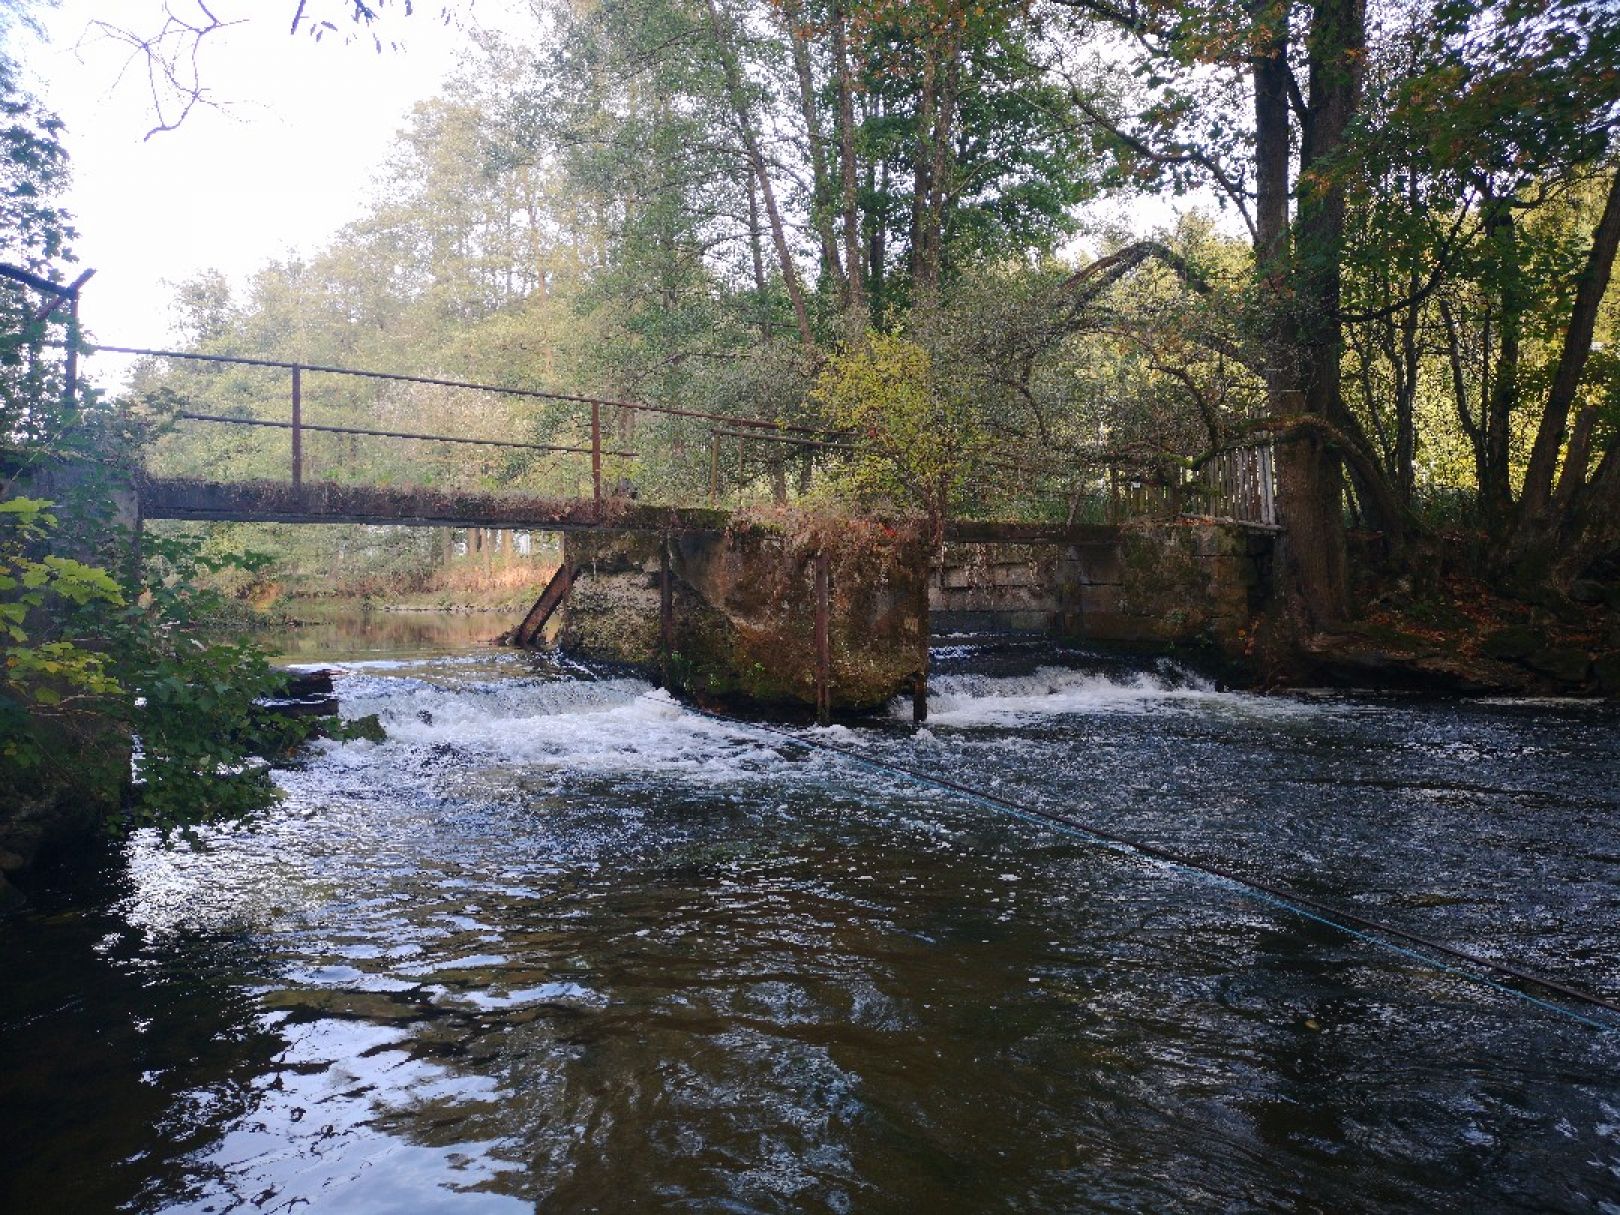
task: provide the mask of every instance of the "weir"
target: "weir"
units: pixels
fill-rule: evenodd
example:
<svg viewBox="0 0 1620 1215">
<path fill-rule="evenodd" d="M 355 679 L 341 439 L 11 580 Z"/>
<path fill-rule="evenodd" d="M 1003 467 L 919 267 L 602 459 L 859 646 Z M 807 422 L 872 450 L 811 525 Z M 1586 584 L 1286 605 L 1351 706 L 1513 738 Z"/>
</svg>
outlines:
<svg viewBox="0 0 1620 1215">
<path fill-rule="evenodd" d="M 868 711 L 926 683 L 928 637 L 963 632 L 1021 632 L 1074 641 L 1207 653 L 1233 665 L 1243 661 L 1254 620 L 1270 599 L 1274 538 L 1270 533 L 1207 520 L 1183 520 L 1170 524 L 1080 528 L 968 523 L 949 529 L 942 551 L 885 529 L 801 536 L 748 527 L 664 533 L 575 531 L 565 538 L 565 565 L 570 571 L 568 599 L 549 586 L 529 618 L 562 608 L 561 644 L 572 652 L 659 672 L 663 684 L 711 701 L 810 708 L 824 719 L 833 711 Z"/>
<path fill-rule="evenodd" d="M 286 373 L 289 418 L 178 412 L 181 423 L 288 435 L 288 479 L 210 480 L 130 473 L 125 499 L 136 529 L 145 520 L 493 528 L 563 533 L 564 566 L 506 638 L 532 647 L 550 620 L 560 619 L 562 645 L 578 653 L 656 672 L 661 683 L 708 702 L 814 710 L 823 721 L 836 712 L 868 712 L 911 689 L 919 721 L 926 713 L 928 639 L 944 632 L 1015 632 L 1128 647 L 1197 649 L 1241 664 L 1256 617 L 1269 603 L 1276 527 L 1268 449 L 1244 450 L 1211 465 L 1203 482 L 1098 469 L 1109 523 L 1084 525 L 999 521 L 954 521 L 937 548 L 923 543 L 914 522 L 817 517 L 784 511 L 762 521 L 718 508 L 718 444 L 759 442 L 841 452 L 861 450 L 846 432 L 598 397 L 292 362 L 103 346 L 101 350 Z M 561 441 L 542 442 L 483 434 L 428 434 L 310 420 L 308 388 L 318 377 L 346 377 L 541 400 L 586 411 Z M 314 477 L 303 441 L 310 434 L 513 450 L 530 459 L 574 461 L 553 480 L 581 491 L 548 495 L 432 485 L 369 485 Z M 711 426 L 707 502 L 642 503 L 621 475 L 605 490 L 605 476 L 639 454 L 604 442 L 603 410 L 615 418 L 647 413 Z"/>
</svg>

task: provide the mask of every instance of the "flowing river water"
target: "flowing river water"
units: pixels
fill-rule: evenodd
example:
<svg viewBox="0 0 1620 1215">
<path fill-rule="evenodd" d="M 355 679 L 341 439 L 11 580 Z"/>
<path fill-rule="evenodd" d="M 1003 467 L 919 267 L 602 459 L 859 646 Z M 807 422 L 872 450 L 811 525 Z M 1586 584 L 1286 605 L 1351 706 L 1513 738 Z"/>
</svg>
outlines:
<svg viewBox="0 0 1620 1215">
<path fill-rule="evenodd" d="M 277 775 L 287 798 L 256 826 L 212 832 L 195 851 L 138 836 L 98 869 L 61 870 L 0 927 L 0 1210 L 20 1212 L 993 1211 L 1592 1211 L 1620 1215 L 1620 1019 L 1577 1006 L 1602 1028 L 1322 925 L 1192 872 L 1119 853 L 747 726 L 698 717 L 640 679 L 421 637 L 389 654 L 332 639 L 346 715 L 379 713 L 390 740 L 320 748 Z M 939 648 L 928 728 L 901 718 L 796 734 L 1055 810 L 1620 999 L 1620 714 L 1584 704 L 1223 693 L 1168 663 L 1127 665 L 1046 645 L 970 642 Z"/>
</svg>

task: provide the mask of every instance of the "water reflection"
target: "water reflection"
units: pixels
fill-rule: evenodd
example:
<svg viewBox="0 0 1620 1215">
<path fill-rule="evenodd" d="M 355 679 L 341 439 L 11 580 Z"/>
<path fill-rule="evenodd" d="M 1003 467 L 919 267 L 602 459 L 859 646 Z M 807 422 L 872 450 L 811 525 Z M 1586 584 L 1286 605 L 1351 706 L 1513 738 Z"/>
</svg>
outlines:
<svg viewBox="0 0 1620 1215">
<path fill-rule="evenodd" d="M 295 608 L 300 623 L 267 632 L 260 641 L 280 661 L 290 663 L 340 663 L 380 658 L 421 658 L 482 648 L 515 625 L 522 616 L 521 608 L 508 611 L 397 611 L 361 608 L 350 601 L 328 604 L 302 601 Z"/>
<path fill-rule="evenodd" d="M 968 804 L 687 713 L 634 679 L 592 679 L 546 658 L 472 651 L 449 659 L 357 663 L 343 684 L 348 713 L 380 713 L 391 741 L 324 750 L 281 776 L 288 802 L 258 828 L 217 833 L 199 853 L 130 848 L 127 887 L 97 913 L 60 919 L 43 909 L 7 930 L 5 965 L 55 976 L 5 1000 L 7 1106 L 49 1108 L 11 1182 L 23 1198 L 50 1195 L 51 1171 L 77 1159 L 88 1209 L 397 1211 L 678 1209 L 776 1211 L 1605 1209 L 1620 1202 L 1620 1040 L 1279 913 L 1236 892 L 1000 819 Z M 1604 991 L 1617 991 L 1620 724 L 1604 712 L 1347 699 L 1272 701 L 1220 695 L 1186 675 L 1064 669 L 1075 657 L 1041 652 L 1017 669 L 942 671 L 935 724 L 837 733 L 846 744 L 1065 810 L 1517 957 Z"/>
</svg>

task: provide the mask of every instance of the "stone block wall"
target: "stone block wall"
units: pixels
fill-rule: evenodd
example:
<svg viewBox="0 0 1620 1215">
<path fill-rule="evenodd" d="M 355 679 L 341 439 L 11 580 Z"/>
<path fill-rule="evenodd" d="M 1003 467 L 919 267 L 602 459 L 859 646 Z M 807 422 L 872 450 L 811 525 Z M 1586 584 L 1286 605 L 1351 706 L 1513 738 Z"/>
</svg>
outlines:
<svg viewBox="0 0 1620 1215">
<path fill-rule="evenodd" d="M 1271 534 L 1233 525 L 1189 519 L 1079 530 L 1045 539 L 997 539 L 991 525 L 981 525 L 967 538 L 947 542 L 943 561 L 929 584 L 933 631 L 998 631 L 1029 632 L 1135 645 L 1208 644 L 1233 657 L 1241 655 L 1253 620 L 1270 595 Z"/>
</svg>

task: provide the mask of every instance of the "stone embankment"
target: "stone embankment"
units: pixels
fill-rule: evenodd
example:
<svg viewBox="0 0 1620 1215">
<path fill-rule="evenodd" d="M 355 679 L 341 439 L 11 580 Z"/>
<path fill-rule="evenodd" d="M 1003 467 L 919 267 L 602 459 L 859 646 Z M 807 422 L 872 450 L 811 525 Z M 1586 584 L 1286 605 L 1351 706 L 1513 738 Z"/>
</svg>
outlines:
<svg viewBox="0 0 1620 1215">
<path fill-rule="evenodd" d="M 1011 631 L 1144 648 L 1204 649 L 1233 662 L 1245 658 L 1254 620 L 1270 603 L 1274 538 L 1272 532 L 1209 520 L 1185 519 L 1106 526 L 1043 529 L 995 524 L 963 524 L 952 530 L 931 584 L 930 602 L 934 632 Z"/>
</svg>

